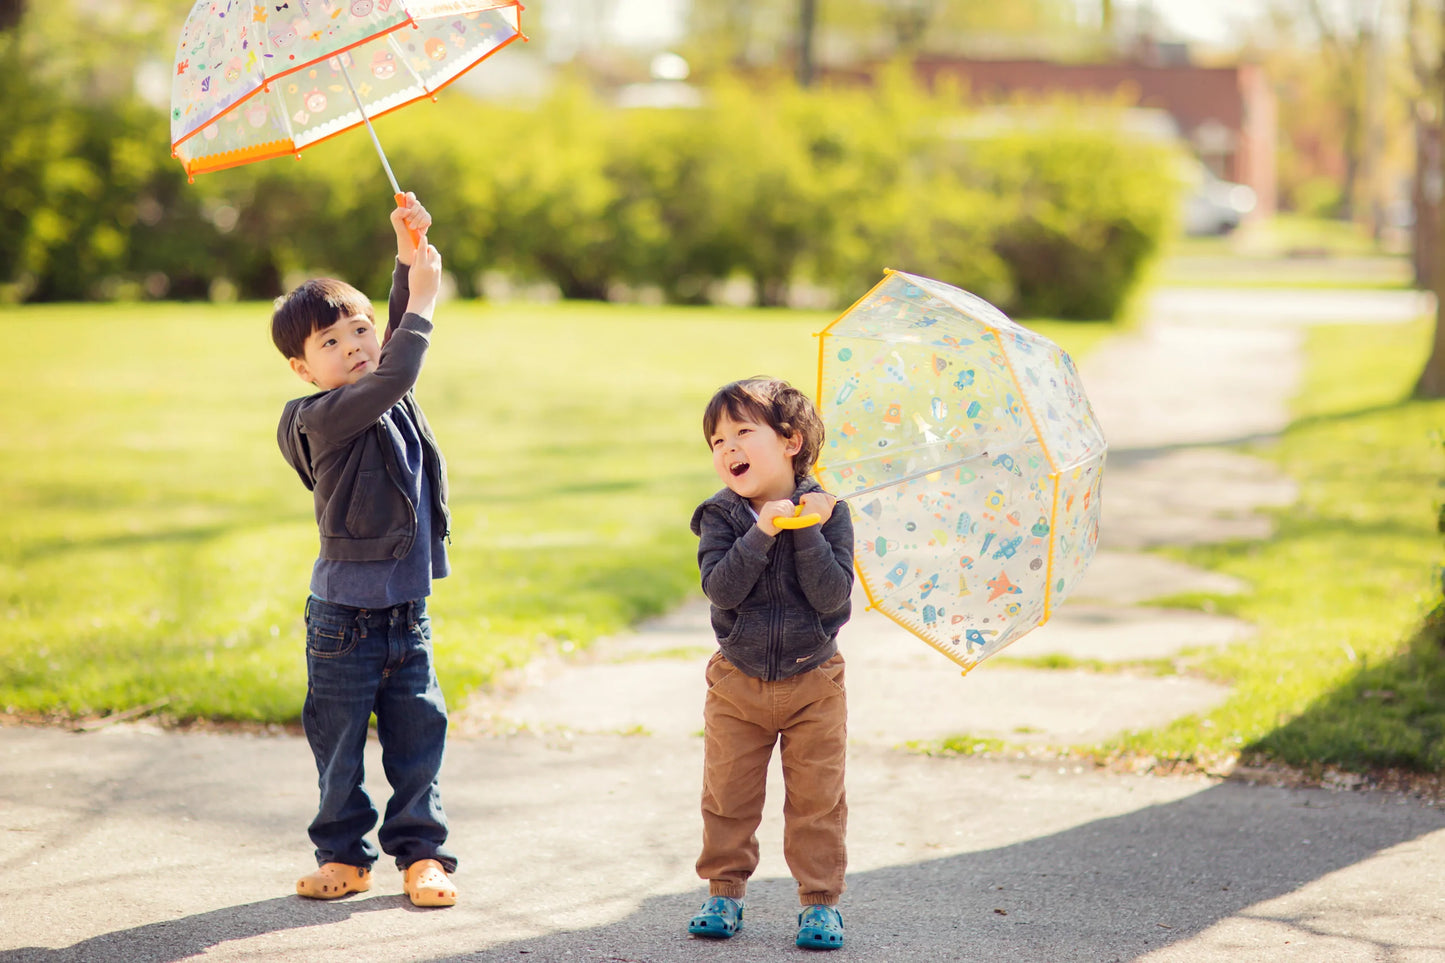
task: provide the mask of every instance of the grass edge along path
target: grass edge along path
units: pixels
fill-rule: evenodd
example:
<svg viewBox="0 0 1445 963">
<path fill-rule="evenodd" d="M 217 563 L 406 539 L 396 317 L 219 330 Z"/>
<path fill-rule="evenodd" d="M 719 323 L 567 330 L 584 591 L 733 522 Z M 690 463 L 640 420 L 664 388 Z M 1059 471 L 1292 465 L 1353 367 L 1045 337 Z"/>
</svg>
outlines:
<svg viewBox="0 0 1445 963">
<path fill-rule="evenodd" d="M 1433 318 L 1406 325 L 1331 325 L 1309 329 L 1305 381 L 1294 404 L 1295 420 L 1277 440 L 1245 450 L 1274 461 L 1300 485 L 1297 504 L 1274 512 L 1275 532 L 1271 538 L 1161 551 L 1181 561 L 1241 579 L 1252 588 L 1239 596 L 1195 594 L 1150 600 L 1149 604 L 1197 608 L 1241 618 L 1257 626 L 1257 637 L 1220 650 L 1185 654 L 1175 671 L 1193 672 L 1232 686 L 1232 696 L 1208 714 L 1185 716 L 1161 728 L 1131 732 L 1100 746 L 1055 747 L 1051 752 L 1135 772 L 1201 772 L 1287 784 L 1380 785 L 1441 794 L 1445 772 L 1445 620 L 1439 579 L 1442 545 L 1436 522 L 1445 470 L 1445 401 L 1408 399 L 1432 330 Z M 1030 752 L 961 736 L 922 749 L 965 753 Z M 1157 675 L 1159 667 L 1152 663 L 1128 668 Z"/>
</svg>

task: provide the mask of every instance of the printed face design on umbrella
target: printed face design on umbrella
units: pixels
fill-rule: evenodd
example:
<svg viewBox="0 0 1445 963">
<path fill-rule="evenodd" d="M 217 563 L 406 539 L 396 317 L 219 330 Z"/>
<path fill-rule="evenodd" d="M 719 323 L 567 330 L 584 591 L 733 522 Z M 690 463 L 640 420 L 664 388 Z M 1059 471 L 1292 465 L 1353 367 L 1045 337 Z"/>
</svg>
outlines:
<svg viewBox="0 0 1445 963">
<path fill-rule="evenodd" d="M 1107 447 L 1070 357 L 1050 341 L 1010 321 L 998 309 L 969 293 L 927 278 L 893 272 L 822 333 L 818 405 L 828 430 L 817 476 L 827 489 L 848 501 L 855 518 L 856 561 L 862 585 L 876 607 L 968 669 L 1043 622 L 1083 575 L 1097 545 L 1102 471 Z"/>
</svg>

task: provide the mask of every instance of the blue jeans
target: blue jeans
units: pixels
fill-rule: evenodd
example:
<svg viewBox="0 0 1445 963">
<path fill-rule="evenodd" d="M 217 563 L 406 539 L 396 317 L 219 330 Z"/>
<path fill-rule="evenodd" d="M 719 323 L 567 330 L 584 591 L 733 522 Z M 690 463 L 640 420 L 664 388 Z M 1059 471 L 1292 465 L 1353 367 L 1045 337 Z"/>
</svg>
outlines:
<svg viewBox="0 0 1445 963">
<path fill-rule="evenodd" d="M 393 791 L 377 838 L 383 851 L 395 858 L 399 869 L 421 859 L 437 859 L 449 873 L 456 869 L 456 857 L 443 847 L 449 831 L 437 788 L 448 723 L 446 705 L 433 668 L 430 624 L 424 599 L 381 610 L 366 610 L 327 602 L 312 596 L 306 606 L 308 688 L 303 711 L 304 728 L 318 768 L 321 804 L 309 830 L 318 863 L 335 862 L 370 868 L 378 857 L 377 849 L 366 838 L 379 816 L 363 785 L 365 748 L 370 715 L 375 713 L 385 775 Z"/>
</svg>

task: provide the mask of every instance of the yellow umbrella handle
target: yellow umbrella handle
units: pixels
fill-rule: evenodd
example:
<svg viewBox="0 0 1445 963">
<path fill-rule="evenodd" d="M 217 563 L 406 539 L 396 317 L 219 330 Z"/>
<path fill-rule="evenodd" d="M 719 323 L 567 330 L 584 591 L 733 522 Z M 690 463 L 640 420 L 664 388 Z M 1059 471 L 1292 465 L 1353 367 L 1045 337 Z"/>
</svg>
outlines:
<svg viewBox="0 0 1445 963">
<path fill-rule="evenodd" d="M 801 514 L 803 506 L 797 505 L 793 517 L 780 517 L 773 519 L 773 523 L 778 529 L 793 530 L 800 529 L 819 524 L 822 518 L 818 513 Z"/>
</svg>

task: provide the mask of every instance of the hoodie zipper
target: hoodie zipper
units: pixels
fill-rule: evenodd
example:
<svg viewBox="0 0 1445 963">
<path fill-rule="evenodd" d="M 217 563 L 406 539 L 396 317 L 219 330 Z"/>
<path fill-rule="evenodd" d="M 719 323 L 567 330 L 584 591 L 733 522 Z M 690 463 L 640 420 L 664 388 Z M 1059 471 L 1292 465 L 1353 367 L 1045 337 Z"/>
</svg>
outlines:
<svg viewBox="0 0 1445 963">
<path fill-rule="evenodd" d="M 785 620 L 785 614 L 781 605 L 782 589 L 781 567 L 777 555 L 781 553 L 783 547 L 778 543 L 785 534 L 780 532 L 771 548 L 774 556 L 769 567 L 767 583 L 769 598 L 769 629 L 766 649 L 767 663 L 767 681 L 776 681 L 780 676 L 783 645 L 782 637 Z"/>
</svg>

